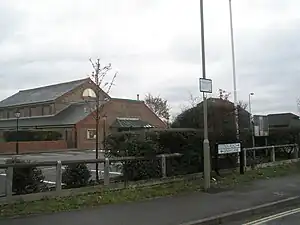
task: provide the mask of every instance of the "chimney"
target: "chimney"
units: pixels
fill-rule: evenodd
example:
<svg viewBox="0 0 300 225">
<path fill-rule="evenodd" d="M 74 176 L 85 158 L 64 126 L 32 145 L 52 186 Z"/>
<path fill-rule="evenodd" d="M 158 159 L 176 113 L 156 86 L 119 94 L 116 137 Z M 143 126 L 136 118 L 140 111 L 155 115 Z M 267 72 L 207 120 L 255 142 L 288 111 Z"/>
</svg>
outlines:
<svg viewBox="0 0 300 225">
<path fill-rule="evenodd" d="M 139 95 L 138 93 L 137 95 L 137 100 L 139 101 L 140 100 Z"/>
</svg>

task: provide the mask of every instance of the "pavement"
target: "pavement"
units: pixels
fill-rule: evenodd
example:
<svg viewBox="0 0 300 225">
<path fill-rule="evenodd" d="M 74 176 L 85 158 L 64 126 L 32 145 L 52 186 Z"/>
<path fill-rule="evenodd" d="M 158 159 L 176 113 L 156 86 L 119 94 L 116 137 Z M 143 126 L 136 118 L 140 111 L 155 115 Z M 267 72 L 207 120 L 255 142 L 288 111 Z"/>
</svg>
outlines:
<svg viewBox="0 0 300 225">
<path fill-rule="evenodd" d="M 177 196 L 160 198 L 152 200 L 130 203 L 116 204 L 101 206 L 96 208 L 77 211 L 65 212 L 46 215 L 35 216 L 24 218 L 0 220 L 0 225 L 44 225 L 61 224 L 62 220 L 64 224 L 81 225 L 83 224 L 90 225 L 179 225 L 217 215 L 247 208 L 291 197 L 300 195 L 299 184 L 300 186 L 300 174 L 288 177 L 283 177 L 265 180 L 256 181 L 250 185 L 240 187 L 233 190 L 222 190 L 218 189 L 207 193 L 191 193 Z"/>
<path fill-rule="evenodd" d="M 47 161 L 70 160 L 93 159 L 95 159 L 95 150 L 87 150 L 85 151 L 72 151 L 49 153 L 29 154 L 19 155 L 18 158 L 27 161 L 42 162 Z M 45 181 L 44 182 L 51 186 L 51 185 L 55 185 L 56 177 L 55 173 L 56 169 L 55 167 L 39 167 L 42 171 L 45 177 Z M 5 183 L 6 175 L 4 169 L 0 169 L 0 196 L 5 194 Z M 17 156 L 15 155 L 0 155 L 0 164 L 4 164 L 7 160 Z M 88 168 L 92 171 L 92 179 L 95 179 L 96 171 L 95 164 L 87 164 Z M 99 173 L 100 177 L 103 176 L 103 171 L 104 165 L 100 163 L 99 166 Z M 115 176 L 119 174 L 114 168 L 111 172 L 111 176 Z M 104 158 L 104 154 L 101 152 L 99 152 L 99 158 Z"/>
</svg>

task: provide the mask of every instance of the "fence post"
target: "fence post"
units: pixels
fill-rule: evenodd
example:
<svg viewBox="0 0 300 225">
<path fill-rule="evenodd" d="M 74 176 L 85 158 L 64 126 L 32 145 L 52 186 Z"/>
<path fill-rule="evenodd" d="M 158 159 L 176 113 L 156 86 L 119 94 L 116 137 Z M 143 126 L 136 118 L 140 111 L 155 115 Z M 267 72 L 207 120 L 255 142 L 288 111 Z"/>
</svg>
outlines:
<svg viewBox="0 0 300 225">
<path fill-rule="evenodd" d="M 57 160 L 56 171 L 56 191 L 58 192 L 62 190 L 62 164 L 60 160 L 58 162 Z"/>
<path fill-rule="evenodd" d="M 243 148 L 241 148 L 240 155 L 239 159 L 240 157 L 240 174 L 244 174 L 245 170 L 245 160 L 244 162 L 245 156 L 244 157 L 245 153 L 245 152 Z"/>
<path fill-rule="evenodd" d="M 247 165 L 247 151 L 248 150 L 244 149 L 244 166 L 246 169 Z"/>
<path fill-rule="evenodd" d="M 8 199 L 8 200 L 12 197 L 13 189 L 12 191 L 13 177 L 13 167 L 8 167 L 6 170 L 6 196 Z"/>
<path fill-rule="evenodd" d="M 294 159 L 297 159 L 298 158 L 298 154 L 299 148 L 298 150 L 298 146 L 297 143 L 294 147 Z"/>
<path fill-rule="evenodd" d="M 166 157 L 163 153 L 163 155 L 161 155 L 161 163 L 162 177 L 165 178 L 166 178 L 167 174 L 166 176 Z"/>
<path fill-rule="evenodd" d="M 275 162 L 275 146 L 272 146 L 271 151 L 271 155 L 270 153 L 271 157 L 271 162 Z"/>
<path fill-rule="evenodd" d="M 110 180 L 109 173 L 109 159 L 107 158 L 105 158 L 104 167 L 104 185 L 109 185 L 109 178 Z"/>
</svg>

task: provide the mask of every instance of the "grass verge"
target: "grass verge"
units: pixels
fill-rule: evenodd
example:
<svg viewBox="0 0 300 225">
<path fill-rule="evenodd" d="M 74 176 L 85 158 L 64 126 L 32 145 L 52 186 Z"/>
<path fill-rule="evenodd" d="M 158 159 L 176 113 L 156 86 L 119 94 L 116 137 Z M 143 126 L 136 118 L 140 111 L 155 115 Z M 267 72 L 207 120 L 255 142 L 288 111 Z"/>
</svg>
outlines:
<svg viewBox="0 0 300 225">
<path fill-rule="evenodd" d="M 34 214 L 48 213 L 80 209 L 107 204 L 137 201 L 164 196 L 170 196 L 190 192 L 202 191 L 202 181 L 198 180 L 192 181 L 184 181 L 143 188 L 131 188 L 119 190 L 118 191 L 100 190 L 80 195 L 57 198 L 51 198 L 30 202 L 20 202 L 12 204 L 2 205 L 0 211 L 0 217 L 9 217 L 22 216 Z M 216 188 L 233 188 L 244 184 L 248 184 L 253 181 L 260 179 L 267 179 L 275 177 L 285 176 L 295 174 L 300 172 L 300 163 L 294 163 L 274 167 L 270 167 L 248 171 L 244 175 L 240 175 L 234 172 L 234 173 L 218 179 L 212 186 Z"/>
</svg>

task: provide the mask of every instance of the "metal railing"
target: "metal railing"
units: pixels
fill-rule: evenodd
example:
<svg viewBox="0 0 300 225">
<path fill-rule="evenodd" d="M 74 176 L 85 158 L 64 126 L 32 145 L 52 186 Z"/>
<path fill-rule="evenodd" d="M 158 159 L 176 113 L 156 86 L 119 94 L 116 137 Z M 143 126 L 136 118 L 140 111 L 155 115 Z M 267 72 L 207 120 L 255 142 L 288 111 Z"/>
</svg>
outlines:
<svg viewBox="0 0 300 225">
<path fill-rule="evenodd" d="M 64 166 L 67 166 L 73 164 L 94 164 L 99 163 L 103 164 L 103 175 L 102 184 L 105 186 L 109 186 L 114 181 L 113 177 L 110 172 L 112 164 L 121 163 L 136 161 L 147 161 L 156 159 L 160 160 L 160 174 L 162 178 L 167 178 L 167 158 L 181 157 L 183 155 L 178 153 L 172 154 L 163 154 L 151 157 L 117 157 L 97 159 L 68 160 L 56 161 L 31 162 L 25 163 L 14 163 L 0 164 L 0 169 L 5 169 L 5 193 L 7 200 L 14 195 L 13 190 L 13 177 L 15 168 L 46 167 L 55 167 L 55 172 L 53 172 L 53 179 L 55 179 L 55 182 L 53 182 L 55 192 L 61 192 L 63 188 L 62 179 L 63 170 Z M 245 153 L 255 154 L 255 152 L 263 150 L 268 151 L 269 162 L 276 162 L 276 149 L 284 148 L 288 148 L 293 155 L 293 158 L 299 158 L 299 148 L 297 144 L 290 144 L 288 145 L 266 146 L 260 147 L 248 148 L 244 148 Z M 245 165 L 247 165 L 247 154 L 244 154 Z"/>
<path fill-rule="evenodd" d="M 296 144 L 288 144 L 284 145 L 278 145 L 266 146 L 247 148 L 242 149 L 245 151 L 244 158 L 245 165 L 247 165 L 248 157 L 251 157 L 253 161 L 254 160 L 257 159 L 256 153 L 259 151 L 265 150 L 265 157 L 267 157 L 268 161 L 271 162 L 275 162 L 276 160 L 276 149 L 288 148 L 289 149 L 292 154 L 293 152 L 292 158 L 296 159 L 299 158 L 299 146 Z M 255 164 L 259 164 L 262 162 L 259 162 Z"/>
<path fill-rule="evenodd" d="M 123 162 L 121 163 L 132 161 L 146 161 L 156 159 L 160 159 L 161 173 L 162 178 L 167 178 L 167 167 L 166 158 L 173 158 L 182 156 L 183 154 L 175 153 L 173 154 L 163 154 L 152 157 L 120 157 L 100 159 L 95 159 L 73 160 L 51 161 L 36 162 L 20 163 L 14 163 L 0 164 L 0 169 L 5 169 L 5 194 L 7 198 L 13 197 L 13 185 L 12 187 L 13 180 L 14 168 L 22 168 L 43 167 L 50 166 L 55 167 L 55 191 L 59 193 L 62 189 L 62 176 L 63 166 L 67 166 L 73 164 L 90 164 L 103 163 L 104 165 L 103 182 L 104 186 L 108 186 L 110 183 L 110 167 L 112 163 Z"/>
</svg>

